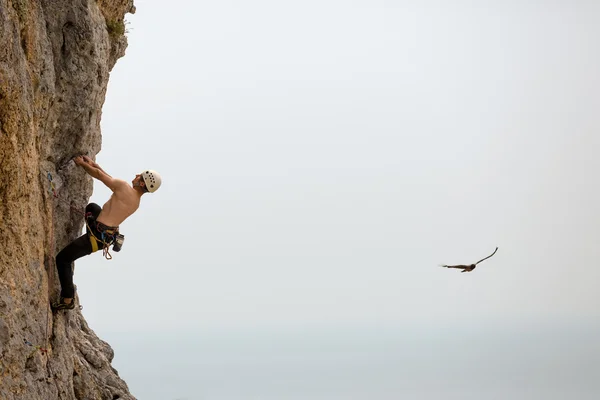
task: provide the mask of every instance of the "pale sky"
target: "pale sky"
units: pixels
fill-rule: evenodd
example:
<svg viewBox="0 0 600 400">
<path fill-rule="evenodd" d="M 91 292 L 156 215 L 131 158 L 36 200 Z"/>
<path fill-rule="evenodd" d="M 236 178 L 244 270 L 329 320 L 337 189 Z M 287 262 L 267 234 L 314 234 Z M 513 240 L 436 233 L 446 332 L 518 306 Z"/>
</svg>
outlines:
<svg viewBox="0 0 600 400">
<path fill-rule="evenodd" d="M 261 332 L 277 341 L 275 332 L 314 333 L 336 330 L 394 332 L 407 328 L 422 332 L 474 332 L 475 340 L 495 342 L 485 331 L 488 326 L 551 327 L 568 331 L 555 348 L 569 345 L 569 326 L 594 326 L 596 338 L 599 330 L 600 191 L 596 181 L 600 143 L 600 52 L 599 3 L 590 1 L 506 2 L 444 2 L 308 0 L 300 3 L 261 0 L 205 2 L 136 0 L 137 14 L 128 16 L 129 48 L 112 72 L 102 118 L 103 144 L 96 161 L 110 174 L 130 181 L 141 170 L 151 168 L 163 174 L 163 185 L 158 192 L 144 196 L 140 210 L 120 227 L 126 238 L 123 250 L 107 262 L 98 254 L 77 261 L 75 278 L 84 313 L 92 328 L 115 348 L 117 369 L 139 399 L 266 399 L 265 395 L 196 395 L 191 391 L 169 397 L 148 392 L 141 369 L 144 350 L 129 358 L 135 338 L 153 337 L 155 347 L 207 333 Z M 442 269 L 437 265 L 472 263 L 490 254 L 498 246 L 498 253 L 471 273 Z M 200 348 L 164 353 L 161 359 L 167 364 L 188 351 L 199 359 L 211 358 Z M 96 181 L 91 200 L 103 204 L 111 192 Z M 389 393 L 391 398 L 435 399 L 415 390 Z M 336 398 L 332 391 L 281 399 Z M 355 399 L 384 398 L 366 382 L 364 396 Z M 579 383 L 580 398 L 594 398 L 592 388 Z M 465 391 L 444 389 L 449 398 L 469 398 Z M 423 349 L 439 340 L 432 336 L 420 336 Z M 600 357 L 598 345 L 580 353 Z M 593 365 L 586 376 L 600 375 L 600 367 Z M 483 386 L 472 398 L 479 398 L 492 388 Z M 513 352 L 528 351 L 530 339 Z M 227 360 L 215 347 L 211 357 Z M 562 392 L 546 388 L 550 399 Z M 486 350 L 507 354 L 492 344 Z"/>
</svg>

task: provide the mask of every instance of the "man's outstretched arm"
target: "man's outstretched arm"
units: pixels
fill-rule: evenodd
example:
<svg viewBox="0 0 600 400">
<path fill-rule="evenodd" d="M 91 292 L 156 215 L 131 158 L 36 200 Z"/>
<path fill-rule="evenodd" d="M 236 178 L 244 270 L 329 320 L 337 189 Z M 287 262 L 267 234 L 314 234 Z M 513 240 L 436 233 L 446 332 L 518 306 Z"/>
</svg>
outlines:
<svg viewBox="0 0 600 400">
<path fill-rule="evenodd" d="M 119 181 L 113 178 L 108 174 L 96 163 L 90 158 L 86 156 L 78 156 L 74 158 L 74 162 L 78 165 L 82 167 L 88 174 L 94 178 L 99 180 L 105 184 L 109 188 L 114 191 Z"/>
<path fill-rule="evenodd" d="M 111 175 L 107 173 L 101 168 L 99 164 L 95 163 L 91 158 L 85 155 L 82 156 L 82 157 L 87 163 L 103 172 L 105 174 L 109 176 L 111 176 Z"/>
</svg>

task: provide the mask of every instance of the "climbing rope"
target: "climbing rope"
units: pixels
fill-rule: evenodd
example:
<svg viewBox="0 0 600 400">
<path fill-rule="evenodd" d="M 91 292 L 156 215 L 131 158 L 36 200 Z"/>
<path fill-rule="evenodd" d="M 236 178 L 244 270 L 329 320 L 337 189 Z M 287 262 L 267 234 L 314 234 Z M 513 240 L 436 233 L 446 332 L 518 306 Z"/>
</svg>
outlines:
<svg viewBox="0 0 600 400">
<path fill-rule="evenodd" d="M 54 220 L 54 208 L 55 207 L 51 206 L 51 210 L 50 235 L 50 249 L 48 259 L 48 267 L 50 271 L 54 271 L 54 268 L 52 268 L 53 262 L 52 255 L 55 250 L 55 243 Z M 43 355 L 47 354 L 47 349 L 49 346 L 49 337 L 48 333 L 50 324 L 49 316 L 50 310 L 50 306 L 48 306 L 46 310 L 46 328 L 45 335 L 46 347 L 44 348 L 37 346 L 33 345 L 24 338 L 25 343 L 35 348 L 30 355 L 38 349 L 40 349 Z M 47 172 L 47 177 L 49 181 L 50 185 L 50 191 L 55 199 L 59 199 L 53 180 L 52 174 L 49 172 Z"/>
<path fill-rule="evenodd" d="M 49 317 L 50 311 L 50 307 L 46 307 L 46 330 L 45 334 L 46 342 L 46 347 L 42 353 L 43 354 L 47 354 L 47 349 L 49 346 L 49 336 L 48 332 L 50 324 Z"/>
</svg>

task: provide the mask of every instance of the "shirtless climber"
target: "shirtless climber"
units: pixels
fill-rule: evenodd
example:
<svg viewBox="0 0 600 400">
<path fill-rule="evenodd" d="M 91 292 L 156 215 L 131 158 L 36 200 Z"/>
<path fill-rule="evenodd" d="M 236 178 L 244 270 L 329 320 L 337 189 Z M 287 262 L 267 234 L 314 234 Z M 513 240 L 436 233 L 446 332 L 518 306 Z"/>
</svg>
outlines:
<svg viewBox="0 0 600 400">
<path fill-rule="evenodd" d="M 115 241 L 124 236 L 119 235 L 119 225 L 138 209 L 142 195 L 148 192 L 154 192 L 161 186 L 161 177 L 156 171 L 147 170 L 135 176 L 131 187 L 126 181 L 114 178 L 107 174 L 100 166 L 87 156 L 79 156 L 74 158 L 75 163 L 83 168 L 88 174 L 104 183 L 113 192 L 109 200 L 101 207 L 93 202 L 86 206 L 86 233 L 73 241 L 56 255 L 56 262 L 61 288 L 61 295 L 59 300 L 51 305 L 54 310 L 73 309 L 75 290 L 73 283 L 73 270 L 71 266 L 72 262 L 79 258 L 101 249 L 107 252 L 109 246 L 113 244 L 113 251 L 116 251 Z"/>
</svg>

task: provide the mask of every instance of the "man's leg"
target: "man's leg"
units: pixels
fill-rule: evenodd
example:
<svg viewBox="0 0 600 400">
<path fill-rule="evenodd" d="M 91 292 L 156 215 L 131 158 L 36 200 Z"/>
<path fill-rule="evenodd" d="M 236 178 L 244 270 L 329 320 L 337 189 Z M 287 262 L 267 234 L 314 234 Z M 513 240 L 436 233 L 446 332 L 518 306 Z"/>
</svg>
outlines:
<svg viewBox="0 0 600 400">
<path fill-rule="evenodd" d="M 56 264 L 59 276 L 61 287 L 61 297 L 67 300 L 65 303 L 70 303 L 69 299 L 73 299 L 75 291 L 73 283 L 73 277 L 72 262 L 81 257 L 91 254 L 92 248 L 90 238 L 86 233 L 73 241 L 57 254 L 56 259 Z"/>
</svg>

